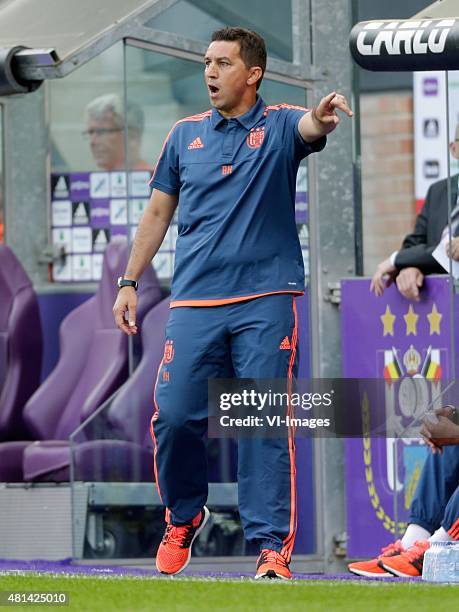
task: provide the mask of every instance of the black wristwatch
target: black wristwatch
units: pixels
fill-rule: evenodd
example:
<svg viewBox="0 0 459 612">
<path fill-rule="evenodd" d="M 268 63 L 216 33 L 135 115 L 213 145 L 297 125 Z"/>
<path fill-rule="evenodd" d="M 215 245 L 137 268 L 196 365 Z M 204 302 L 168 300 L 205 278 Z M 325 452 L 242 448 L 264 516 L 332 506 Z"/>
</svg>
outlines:
<svg viewBox="0 0 459 612">
<path fill-rule="evenodd" d="M 127 287 L 125 286 L 133 287 L 137 292 L 138 286 L 138 282 L 133 280 L 129 280 L 122 277 L 119 277 L 117 283 L 118 288 Z"/>
</svg>

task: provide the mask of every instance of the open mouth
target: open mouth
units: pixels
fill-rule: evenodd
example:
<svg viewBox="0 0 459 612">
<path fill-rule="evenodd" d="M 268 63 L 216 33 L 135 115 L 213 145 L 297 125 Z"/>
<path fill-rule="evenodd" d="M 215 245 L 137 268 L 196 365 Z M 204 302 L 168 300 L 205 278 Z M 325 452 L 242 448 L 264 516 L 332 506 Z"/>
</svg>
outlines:
<svg viewBox="0 0 459 612">
<path fill-rule="evenodd" d="M 214 95 L 215 95 L 219 92 L 219 88 L 217 86 L 210 84 L 208 84 L 208 88 L 211 96 Z"/>
</svg>

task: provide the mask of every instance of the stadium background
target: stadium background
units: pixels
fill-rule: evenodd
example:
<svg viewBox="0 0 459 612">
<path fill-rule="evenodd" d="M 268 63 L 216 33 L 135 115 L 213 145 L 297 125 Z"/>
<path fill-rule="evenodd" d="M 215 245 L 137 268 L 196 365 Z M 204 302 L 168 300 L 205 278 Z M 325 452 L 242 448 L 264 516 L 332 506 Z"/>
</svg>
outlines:
<svg viewBox="0 0 459 612">
<path fill-rule="evenodd" d="M 15 253 L 32 282 L 38 302 L 42 336 L 27 358 L 38 367 L 41 390 L 29 400 L 29 412 L 36 415 L 1 431 L 4 445 L 25 438 L 27 442 L 60 438 L 52 423 L 61 413 L 49 414 L 49 402 L 60 382 L 48 377 L 59 362 L 59 327 L 66 316 L 92 298 L 105 277 L 106 289 L 100 290 L 97 305 L 110 301 L 110 283 L 123 265 L 124 252 L 117 250 L 103 277 L 103 257 L 108 240 L 118 235 L 130 239 L 148 195 L 141 187 L 145 172 L 105 171 L 96 165 L 84 138 L 86 105 L 97 96 L 112 93 L 141 107 L 145 120 L 141 156 L 152 164 L 171 125 L 181 117 L 206 109 L 209 103 L 202 82 L 201 58 L 211 31 L 225 24 L 238 24 L 255 29 L 266 37 L 269 54 L 268 71 L 260 94 L 268 101 L 310 105 L 331 89 L 341 90 L 350 99 L 358 117 L 351 123 L 343 122 L 324 154 L 302 166 L 298 179 L 296 215 L 309 286 L 300 308 L 302 337 L 300 373 L 305 377 L 382 377 L 385 354 L 395 344 L 405 356 L 412 348 L 422 356 L 430 345 L 440 352 L 444 373 L 455 374 L 456 298 L 451 299 L 446 277 L 434 280 L 426 304 L 414 313 L 426 327 L 414 333 L 404 322 L 409 307 L 392 291 L 382 305 L 367 297 L 368 278 L 378 262 L 398 247 L 403 236 L 412 226 L 416 211 L 412 73 L 383 74 L 363 72 L 352 63 L 347 43 L 352 24 L 366 19 L 405 19 L 427 6 L 427 1 L 400 1 L 292 0 L 286 3 L 203 0 L 168 2 L 98 2 L 94 13 L 89 2 L 80 2 L 78 9 L 48 0 L 39 9 L 31 1 L 0 2 L 0 30 L 5 47 L 55 48 L 62 62 L 23 69 L 45 81 L 35 92 L 0 97 L 2 190 L 5 244 Z M 78 412 L 70 444 L 41 444 L 30 450 L 29 471 L 17 479 L 0 484 L 0 558 L 25 561 L 33 559 L 110 561 L 148 568 L 162 527 L 158 499 L 144 467 L 142 419 L 135 434 L 126 425 L 136 407 L 144 419 L 147 409 L 143 391 L 136 391 L 135 370 L 141 365 L 142 345 L 117 346 L 112 357 L 129 356 L 96 401 L 87 403 L 89 387 L 68 390 L 67 405 Z M 395 465 L 388 446 L 376 442 L 374 465 L 365 464 L 361 441 L 319 440 L 298 442 L 300 523 L 295 566 L 298 571 L 330 572 L 343 570 L 346 557 L 364 556 L 371 535 L 374 549 L 392 539 L 404 523 L 409 498 L 422 462 L 422 450 L 396 449 Z M 193 570 L 249 571 L 252 561 L 239 533 L 234 480 L 234 446 L 226 441 L 209 445 L 212 484 L 210 504 L 215 508 L 215 521 L 199 543 Z M 174 226 L 154 262 L 156 278 L 150 277 L 144 311 L 156 309 L 149 321 L 156 333 L 142 339 L 158 352 L 174 255 Z M 63 372 L 83 386 L 80 374 L 97 387 L 87 354 L 79 361 L 68 357 Z M 427 325 L 435 300 L 444 324 L 438 333 Z M 380 319 L 388 309 L 399 318 L 393 334 Z M 82 442 L 94 442 L 82 460 L 78 448 Z M 356 310 L 369 316 L 355 320 L 348 313 Z M 105 319 L 91 334 L 106 329 Z M 20 17 L 28 13 L 33 29 Z M 113 458 L 116 475 L 106 467 Z M 139 468 L 124 470 L 126 460 Z M 353 516 L 358 514 L 362 522 L 356 527 Z M 100 344 L 98 358 L 109 345 Z M 132 385 L 124 396 L 122 383 Z"/>
</svg>

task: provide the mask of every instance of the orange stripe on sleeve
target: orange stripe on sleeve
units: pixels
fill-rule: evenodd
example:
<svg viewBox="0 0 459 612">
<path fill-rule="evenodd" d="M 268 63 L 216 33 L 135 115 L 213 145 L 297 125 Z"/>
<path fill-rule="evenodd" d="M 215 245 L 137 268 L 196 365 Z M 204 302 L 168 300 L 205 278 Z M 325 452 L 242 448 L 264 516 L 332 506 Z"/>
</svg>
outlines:
<svg viewBox="0 0 459 612">
<path fill-rule="evenodd" d="M 199 121 L 203 120 L 211 115 L 211 109 L 202 113 L 190 116 L 182 119 L 176 122 L 172 127 L 166 137 L 164 141 L 159 155 L 149 182 L 149 186 L 153 183 L 158 165 L 161 159 L 170 136 L 177 125 L 186 122 Z"/>
<path fill-rule="evenodd" d="M 266 106 L 266 110 L 280 110 L 284 108 L 288 109 L 299 110 L 306 112 L 310 112 L 311 109 L 304 107 L 296 105 L 292 105 L 284 103 L 279 103 L 281 104 L 273 105 L 268 105 Z"/>
</svg>

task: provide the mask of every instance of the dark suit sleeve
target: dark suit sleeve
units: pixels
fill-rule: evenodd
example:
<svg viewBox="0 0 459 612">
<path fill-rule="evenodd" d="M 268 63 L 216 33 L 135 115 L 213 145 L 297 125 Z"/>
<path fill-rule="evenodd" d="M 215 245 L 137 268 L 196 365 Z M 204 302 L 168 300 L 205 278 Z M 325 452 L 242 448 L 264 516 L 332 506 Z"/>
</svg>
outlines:
<svg viewBox="0 0 459 612">
<path fill-rule="evenodd" d="M 414 231 L 406 236 L 402 244 L 402 246 L 395 259 L 395 265 L 399 270 L 409 267 L 417 267 L 425 274 L 443 274 L 447 272 L 444 269 L 434 258 L 432 254 L 438 244 L 428 246 L 428 226 L 434 199 L 432 185 L 428 191 L 424 205 L 416 219 Z"/>
</svg>

